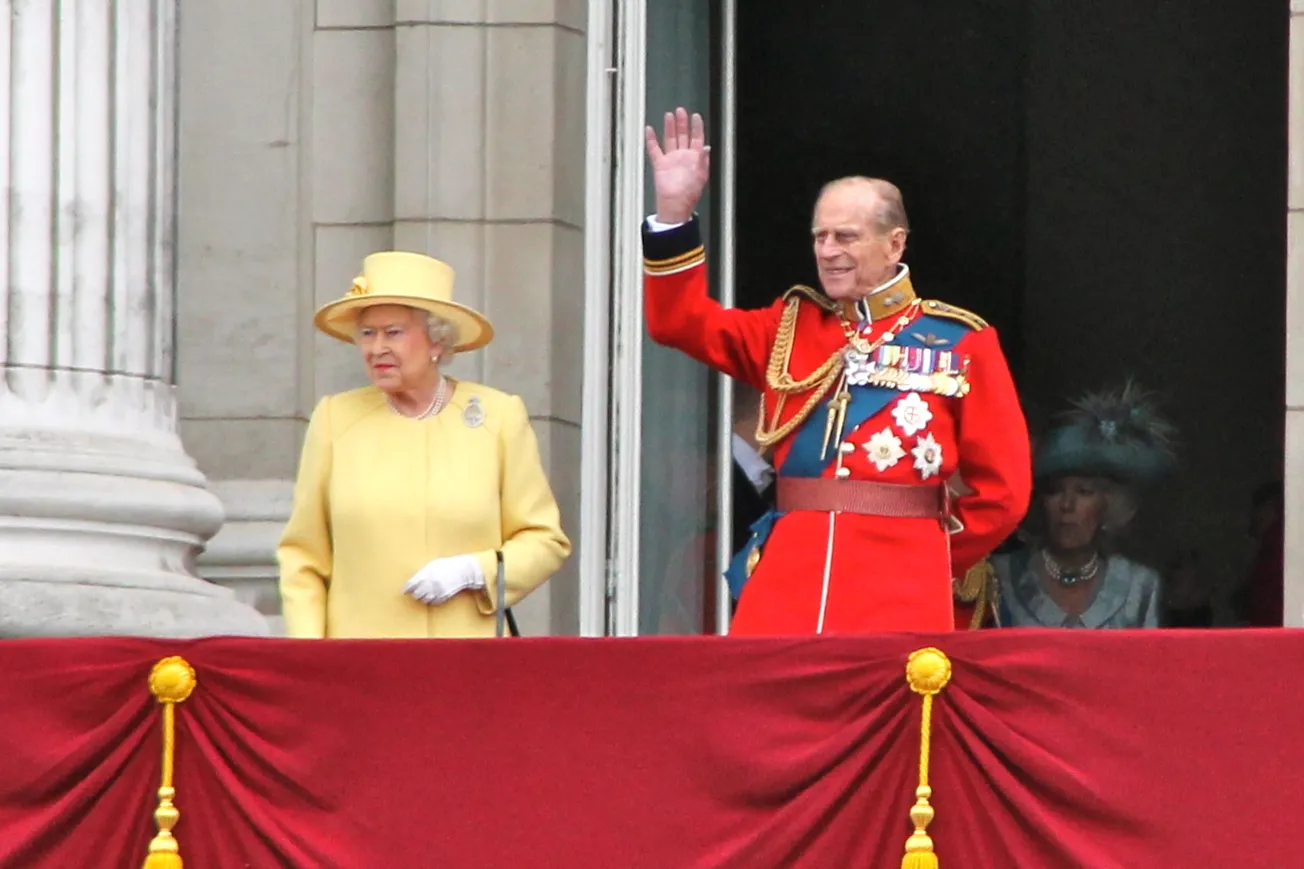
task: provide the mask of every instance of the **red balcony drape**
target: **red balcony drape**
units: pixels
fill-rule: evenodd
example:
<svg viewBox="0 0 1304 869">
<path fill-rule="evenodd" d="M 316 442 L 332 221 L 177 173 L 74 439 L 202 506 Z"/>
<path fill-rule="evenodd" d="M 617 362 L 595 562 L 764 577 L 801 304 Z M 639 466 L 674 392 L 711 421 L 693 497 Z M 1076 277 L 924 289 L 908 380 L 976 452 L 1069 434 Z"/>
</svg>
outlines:
<svg viewBox="0 0 1304 869">
<path fill-rule="evenodd" d="M 189 869 L 410 867 L 655 869 L 900 867 L 917 777 L 920 702 L 905 683 L 905 660 L 917 647 L 938 646 L 950 657 L 955 675 L 934 704 L 932 741 L 933 835 L 942 869 L 1304 866 L 1294 822 L 1304 799 L 1304 753 L 1299 748 L 1297 674 L 1304 672 L 1304 633 L 1281 631 L 1097 632 L 1010 631 L 786 640 L 696 639 L 331 642 L 225 639 L 178 642 L 133 639 L 0 641 L 0 869 L 139 869 L 150 838 L 159 771 L 160 717 L 146 681 L 155 661 L 182 654 L 198 673 L 198 688 L 177 711 L 177 838 Z"/>
</svg>

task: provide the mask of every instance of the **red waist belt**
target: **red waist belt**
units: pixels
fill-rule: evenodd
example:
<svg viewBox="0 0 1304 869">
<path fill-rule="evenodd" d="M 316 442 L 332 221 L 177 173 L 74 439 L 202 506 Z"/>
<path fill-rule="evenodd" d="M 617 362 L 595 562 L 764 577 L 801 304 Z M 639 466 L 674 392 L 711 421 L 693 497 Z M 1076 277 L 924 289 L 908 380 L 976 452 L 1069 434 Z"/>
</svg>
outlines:
<svg viewBox="0 0 1304 869">
<path fill-rule="evenodd" d="M 842 480 L 831 478 L 779 477 L 777 489 L 777 510 L 782 511 L 842 512 L 894 518 L 929 518 L 945 520 L 949 515 L 949 499 L 945 484 L 905 485 L 859 480 Z"/>
</svg>

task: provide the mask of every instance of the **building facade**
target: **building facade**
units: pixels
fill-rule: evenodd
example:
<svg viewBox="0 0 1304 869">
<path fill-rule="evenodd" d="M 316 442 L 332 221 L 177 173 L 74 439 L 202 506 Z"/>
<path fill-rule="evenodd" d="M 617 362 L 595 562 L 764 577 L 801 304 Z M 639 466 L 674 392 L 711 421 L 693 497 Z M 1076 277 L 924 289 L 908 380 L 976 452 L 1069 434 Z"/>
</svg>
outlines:
<svg viewBox="0 0 1304 869">
<path fill-rule="evenodd" d="M 314 332 L 309 319 L 316 306 L 344 294 L 367 253 L 394 248 L 430 253 L 456 268 L 456 298 L 487 313 L 499 334 L 489 349 L 457 358 L 453 374 L 517 392 L 528 405 L 570 534 L 578 538 L 584 292 L 586 20 L 583 2 L 388 2 L 333 0 L 269 3 L 237 2 L 186 4 L 181 25 L 178 287 L 178 373 L 183 439 L 226 507 L 226 523 L 207 548 L 198 567 L 209 580 L 231 586 L 266 614 L 276 615 L 274 547 L 287 513 L 306 419 L 319 396 L 365 383 L 362 364 L 351 349 Z M 520 621 L 530 632 L 577 632 L 577 567 L 574 563 L 521 610 Z"/>
<path fill-rule="evenodd" d="M 12 3 L 8 40 L 14 70 L 37 69 L 51 32 L 65 54 L 47 75 L 9 83 L 10 260 L 0 501 L 15 518 L 1 526 L 32 555 L 0 578 L 0 602 L 36 569 L 66 575 L 60 552 L 73 540 L 110 540 L 71 473 L 108 473 L 108 488 L 158 494 L 126 479 L 166 477 L 176 510 L 140 519 L 139 550 L 108 542 L 81 561 L 82 582 L 112 601 L 124 584 L 92 575 L 93 562 L 138 572 L 167 539 L 163 586 L 259 610 L 278 631 L 274 547 L 287 514 L 306 419 L 319 396 L 364 382 L 356 354 L 311 329 L 311 311 L 345 291 L 367 253 L 390 248 L 429 252 L 457 269 L 457 298 L 488 313 L 499 333 L 490 348 L 457 358 L 453 373 L 520 394 L 528 406 L 576 554 L 560 575 L 518 608 L 526 634 L 691 633 L 724 627 L 714 579 L 731 546 L 715 529 L 732 508 L 728 462 L 733 396 L 722 380 L 646 339 L 641 321 L 638 225 L 649 206 L 642 127 L 675 104 L 703 108 L 715 146 L 715 182 L 702 209 L 721 300 L 744 305 L 766 242 L 757 219 L 780 209 L 806 221 L 810 190 L 787 190 L 769 167 L 797 165 L 782 124 L 769 136 L 762 59 L 782 68 L 783 37 L 797 25 L 760 19 L 733 0 L 241 0 L 185 4 L 176 20 L 150 14 L 179 4 L 123 0 L 115 26 L 94 1 Z M 1061 203 L 1090 200 L 1091 192 L 1065 182 L 1082 158 L 1058 141 L 1072 120 L 1059 107 L 1078 66 L 1051 92 L 1059 39 L 1087 44 L 1048 3 L 1009 3 L 1008 14 L 915 9 L 865 16 L 858 3 L 830 4 L 807 15 L 850 40 L 875 38 L 868 21 L 969 59 L 974 88 L 1017 89 L 1019 122 L 993 122 L 980 165 L 933 144 L 958 140 L 1001 107 L 972 90 L 952 96 L 950 80 L 925 93 L 955 128 L 930 128 L 905 97 L 887 106 L 916 160 L 992 183 L 964 194 L 990 208 L 975 218 L 942 211 L 904 183 L 918 223 L 982 226 L 1012 184 L 1030 191 L 1002 213 L 1024 241 L 991 268 L 1018 267 L 1018 292 L 980 297 L 1011 341 L 1033 404 L 1057 396 L 1055 381 L 1116 375 L 1111 359 L 1135 347 L 1159 381 L 1177 380 L 1193 363 L 1150 341 L 1149 314 L 1127 317 L 1129 284 L 1076 311 L 1081 294 L 1044 292 L 1081 270 L 1043 228 L 1072 220 Z M 1288 530 L 1304 522 L 1304 389 L 1290 374 L 1304 351 L 1304 5 L 1294 3 L 1289 18 L 1244 34 L 1245 45 L 1279 30 L 1282 65 L 1289 45 L 1289 159 L 1250 204 L 1281 232 L 1285 252 L 1257 260 L 1264 296 L 1282 303 L 1249 369 L 1265 386 L 1233 456 L 1220 433 L 1192 443 L 1203 476 L 1159 506 L 1206 505 L 1198 517 L 1173 519 L 1183 539 L 1228 538 L 1206 555 L 1217 574 L 1235 571 L 1234 511 L 1217 511 L 1265 477 L 1285 475 Z M 48 231 L 55 218 L 13 222 L 29 199 L 85 208 L 83 193 L 59 199 L 61 165 L 70 176 L 141 192 L 138 248 L 124 248 L 121 268 L 70 272 L 49 264 L 103 261 L 127 240 L 101 205 L 103 230 L 90 245 Z M 117 95 L 98 109 L 62 84 L 122 62 L 141 43 L 175 62 L 140 61 L 133 128 Z M 136 413 L 98 411 L 93 387 L 72 385 L 58 402 L 24 379 L 32 369 L 120 375 L 137 383 Z M 1177 395 L 1190 430 L 1212 406 L 1235 416 L 1243 373 L 1213 371 Z M 169 471 L 126 470 L 112 457 L 88 469 L 68 458 L 123 431 L 135 454 L 174 451 Z M 1103 309 L 1122 313 L 1092 361 L 1061 362 L 1068 327 Z M 926 191 L 930 182 L 889 151 L 857 164 L 854 149 L 811 172 L 888 171 Z M 1304 625 L 1304 544 L 1286 534 L 1286 623 Z M 1172 69 L 1219 63 L 1196 34 L 1168 49 Z M 940 252 L 917 227 L 920 258 L 944 277 L 946 262 L 972 262 L 972 251 Z M 38 455 L 31 432 L 65 432 L 46 457 L 50 480 L 30 477 Z M 102 131 L 102 152 L 63 148 L 71 130 Z M 810 93 L 873 89 L 816 73 Z M 51 480 L 74 483 L 63 507 L 38 504 Z M 1223 278 L 1192 286 L 1197 309 L 1222 297 Z M 1221 226 L 1179 223 L 1189 239 L 1215 238 Z M 1173 83 L 1169 104 L 1181 107 L 1200 83 Z M 1176 326 L 1195 343 L 1208 325 L 1189 317 Z M 150 228 L 169 225 L 168 195 L 176 194 L 175 240 Z M 148 116 L 170 92 L 177 115 Z M 138 134 L 150 149 L 118 159 Z M 828 140 L 818 116 L 797 123 Z M 1082 217 L 1087 235 L 1114 220 Z M 257 629 L 236 609 L 225 623 Z M 139 632 L 168 630 L 140 615 Z M 1134 201 L 1122 220 L 1148 218 Z M 1210 187 L 1210 202 L 1237 199 Z M 175 407 L 162 386 L 176 381 Z"/>
</svg>

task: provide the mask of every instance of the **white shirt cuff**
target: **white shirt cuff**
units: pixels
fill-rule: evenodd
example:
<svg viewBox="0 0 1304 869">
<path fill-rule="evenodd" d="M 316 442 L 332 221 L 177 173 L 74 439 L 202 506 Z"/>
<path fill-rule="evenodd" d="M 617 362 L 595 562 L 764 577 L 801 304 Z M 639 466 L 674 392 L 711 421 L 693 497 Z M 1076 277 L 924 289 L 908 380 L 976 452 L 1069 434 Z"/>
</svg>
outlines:
<svg viewBox="0 0 1304 869">
<path fill-rule="evenodd" d="M 684 225 L 683 222 L 671 224 L 663 223 L 657 220 L 654 214 L 647 217 L 647 226 L 653 233 L 662 232 L 674 229 Z"/>
</svg>

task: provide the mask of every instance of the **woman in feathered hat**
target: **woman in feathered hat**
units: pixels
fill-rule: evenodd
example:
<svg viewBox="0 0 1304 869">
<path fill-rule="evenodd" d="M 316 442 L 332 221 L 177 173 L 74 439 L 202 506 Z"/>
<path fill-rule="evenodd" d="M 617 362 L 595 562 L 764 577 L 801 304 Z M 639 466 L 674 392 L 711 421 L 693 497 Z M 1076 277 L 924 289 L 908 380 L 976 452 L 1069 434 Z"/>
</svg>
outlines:
<svg viewBox="0 0 1304 869">
<path fill-rule="evenodd" d="M 558 507 L 546 477 L 525 406 L 519 397 L 446 376 L 440 371 L 454 353 L 481 348 L 492 340 L 493 330 L 485 316 L 452 300 L 453 269 L 439 261 L 417 253 L 385 252 L 370 255 L 346 296 L 322 307 L 313 320 L 318 329 L 358 348 L 372 385 L 321 399 L 312 413 L 303 447 L 292 512 L 278 549 L 282 611 L 291 637 L 490 637 L 495 635 L 497 558 L 502 553 L 508 607 L 545 582 L 571 553 L 571 543 L 561 529 Z"/>
<path fill-rule="evenodd" d="M 1120 391 L 1090 395 L 1077 402 L 1062 424 L 1049 432 L 1036 450 L 1034 471 L 1037 494 L 1028 518 L 1029 547 L 991 558 L 1000 583 L 1000 612 L 1002 626 L 1114 628 L 1158 627 L 1159 579 L 1157 572 L 1117 553 L 1112 543 L 1135 514 L 1139 495 L 1174 469 L 1170 427 L 1156 412 L 1149 397 L 1129 381 Z"/>
</svg>

